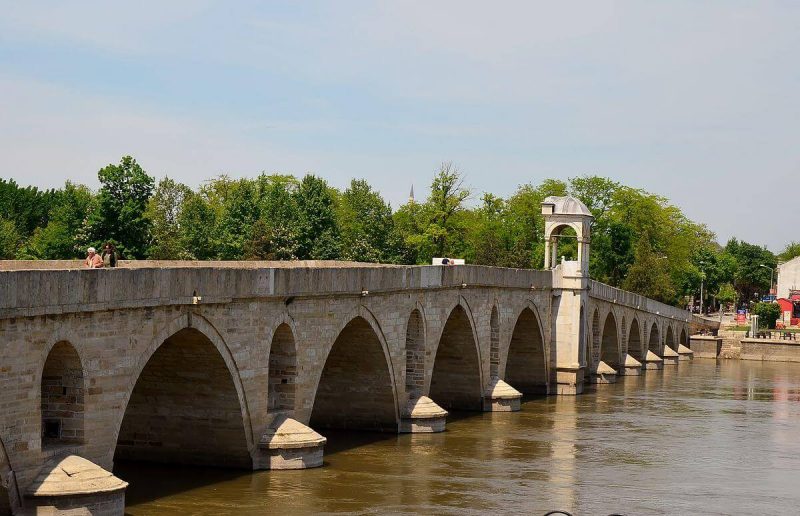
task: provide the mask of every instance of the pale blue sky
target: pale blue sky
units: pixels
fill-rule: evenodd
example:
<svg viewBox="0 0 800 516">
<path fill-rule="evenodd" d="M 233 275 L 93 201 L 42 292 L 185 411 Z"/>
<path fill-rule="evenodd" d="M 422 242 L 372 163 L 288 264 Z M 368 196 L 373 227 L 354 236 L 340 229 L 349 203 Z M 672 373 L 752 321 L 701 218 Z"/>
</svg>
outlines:
<svg viewBox="0 0 800 516">
<path fill-rule="evenodd" d="M 477 199 L 483 190 L 507 196 L 521 183 L 593 173 L 666 196 L 694 219 L 706 223 L 724 241 L 732 235 L 779 250 L 788 240 L 798 240 L 797 222 L 800 212 L 800 2 L 710 2 L 214 2 L 0 2 L 0 176 L 49 188 L 70 179 L 97 187 L 96 170 L 126 153 L 134 156 L 154 176 L 168 175 L 194 186 L 215 175 L 254 176 L 263 170 L 300 174 L 313 171 L 341 188 L 353 177 L 366 177 L 395 206 L 405 201 L 412 182 L 422 196 L 440 161 L 453 160 L 465 173 Z"/>
</svg>

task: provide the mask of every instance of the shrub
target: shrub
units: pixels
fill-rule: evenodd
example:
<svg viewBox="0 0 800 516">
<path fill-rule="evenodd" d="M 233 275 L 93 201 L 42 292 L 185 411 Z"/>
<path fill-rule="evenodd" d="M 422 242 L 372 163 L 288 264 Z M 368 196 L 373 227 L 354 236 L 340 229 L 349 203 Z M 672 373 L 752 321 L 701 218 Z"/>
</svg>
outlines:
<svg viewBox="0 0 800 516">
<path fill-rule="evenodd" d="M 771 303 L 759 302 L 754 305 L 752 313 L 759 316 L 759 326 L 771 329 L 775 328 L 777 319 L 781 316 L 781 311 L 779 303 Z"/>
</svg>

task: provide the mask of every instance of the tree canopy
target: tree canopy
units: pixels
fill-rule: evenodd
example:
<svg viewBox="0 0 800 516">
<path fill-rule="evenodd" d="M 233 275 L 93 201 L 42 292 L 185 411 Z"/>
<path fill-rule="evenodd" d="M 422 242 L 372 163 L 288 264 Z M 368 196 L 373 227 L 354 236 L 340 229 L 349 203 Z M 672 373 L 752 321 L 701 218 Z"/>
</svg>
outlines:
<svg viewBox="0 0 800 516">
<path fill-rule="evenodd" d="M 699 294 L 701 281 L 706 295 L 725 302 L 754 300 L 755 294 L 768 293 L 771 267 L 800 254 L 800 243 L 792 242 L 777 257 L 764 247 L 733 239 L 722 247 L 708 228 L 691 220 L 663 197 L 603 177 L 588 175 L 563 180 L 551 179 L 520 185 L 507 199 L 488 192 L 473 196 L 460 170 L 451 162 L 443 163 L 433 176 L 428 197 L 421 201 L 411 200 L 394 210 L 364 179 L 355 179 L 341 192 L 316 175 L 295 176 L 264 173 L 255 178 L 234 179 L 223 174 L 194 189 L 166 177 L 157 182 L 130 155 L 98 171 L 99 191 L 68 182 L 60 189 L 42 190 L 0 178 L 0 258 L 61 259 L 83 257 L 86 246 L 114 242 L 125 259 L 266 259 L 270 260 L 329 259 L 408 264 L 429 264 L 433 257 L 462 257 L 469 263 L 519 268 L 541 268 L 544 256 L 542 201 L 549 195 L 572 195 L 583 201 L 593 214 L 590 274 L 594 279 L 679 306 Z M 564 239 L 558 251 L 567 258 L 576 256 L 576 240 Z"/>
</svg>

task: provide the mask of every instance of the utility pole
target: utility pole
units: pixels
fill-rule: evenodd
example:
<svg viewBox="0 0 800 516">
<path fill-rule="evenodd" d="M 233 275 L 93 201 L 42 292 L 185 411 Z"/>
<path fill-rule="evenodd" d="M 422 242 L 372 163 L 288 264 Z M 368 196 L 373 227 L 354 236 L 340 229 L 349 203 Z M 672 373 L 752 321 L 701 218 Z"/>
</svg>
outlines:
<svg viewBox="0 0 800 516">
<path fill-rule="evenodd" d="M 769 266 L 764 264 L 761 264 L 758 266 L 770 269 L 771 275 L 769 289 L 769 295 L 772 295 L 773 285 L 774 273 L 775 269 Z"/>
</svg>

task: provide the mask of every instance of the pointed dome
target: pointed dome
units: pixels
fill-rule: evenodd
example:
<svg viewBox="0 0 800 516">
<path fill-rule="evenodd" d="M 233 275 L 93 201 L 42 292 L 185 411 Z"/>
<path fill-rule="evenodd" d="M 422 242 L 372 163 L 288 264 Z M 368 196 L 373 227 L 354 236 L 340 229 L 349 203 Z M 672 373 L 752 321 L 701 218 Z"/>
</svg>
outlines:
<svg viewBox="0 0 800 516">
<path fill-rule="evenodd" d="M 424 419 L 439 418 L 447 416 L 448 412 L 438 405 L 430 398 L 426 396 L 422 396 L 418 398 L 409 400 L 406 410 L 409 418 L 414 419 Z"/>
<path fill-rule="evenodd" d="M 591 212 L 585 204 L 575 197 L 569 196 L 559 197 L 561 196 L 547 196 L 544 200 L 542 204 L 554 205 L 553 214 L 556 215 L 577 215 L 592 216 Z"/>
<path fill-rule="evenodd" d="M 515 389 L 510 385 L 504 381 L 496 377 L 491 380 L 490 384 L 486 390 L 484 396 L 491 399 L 514 399 L 522 397 L 522 393 Z"/>
<path fill-rule="evenodd" d="M 293 419 L 280 414 L 275 418 L 273 422 L 262 436 L 259 444 L 260 448 L 275 449 L 306 448 L 320 446 L 325 444 L 327 439 L 319 434 L 309 427 Z"/>
<path fill-rule="evenodd" d="M 641 367 L 642 363 L 629 354 L 626 354 L 625 357 L 624 362 L 624 366 L 627 367 Z"/>
<path fill-rule="evenodd" d="M 33 497 L 55 497 L 114 492 L 125 489 L 129 484 L 94 463 L 77 455 L 69 455 L 62 458 L 48 461 L 27 490 L 27 495 Z"/>
</svg>

